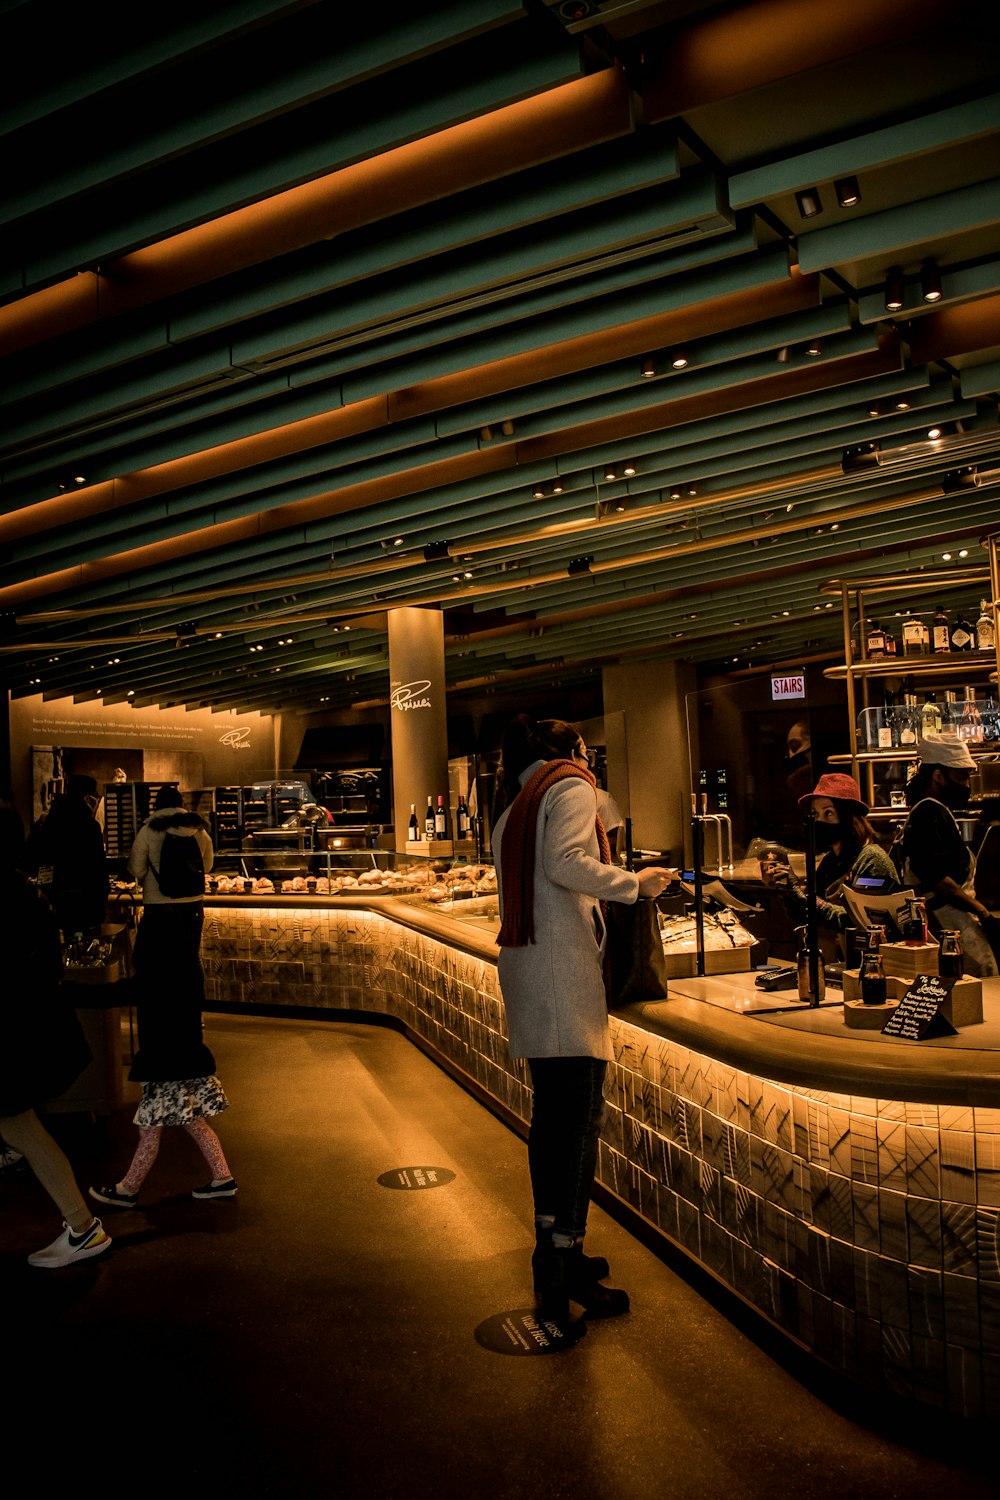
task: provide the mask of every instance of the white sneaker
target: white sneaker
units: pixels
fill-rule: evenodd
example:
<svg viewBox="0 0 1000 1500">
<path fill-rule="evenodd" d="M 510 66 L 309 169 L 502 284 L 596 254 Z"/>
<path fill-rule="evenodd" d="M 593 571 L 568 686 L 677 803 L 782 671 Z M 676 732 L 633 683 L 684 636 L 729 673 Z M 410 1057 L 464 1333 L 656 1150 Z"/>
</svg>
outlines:
<svg viewBox="0 0 1000 1500">
<path fill-rule="evenodd" d="M 59 1268 L 101 1254 L 111 1247 L 112 1239 L 104 1230 L 100 1220 L 95 1218 L 91 1226 L 81 1234 L 75 1236 L 64 1220 L 64 1231 L 58 1238 L 45 1248 L 28 1256 L 28 1264 L 44 1268 Z"/>
</svg>

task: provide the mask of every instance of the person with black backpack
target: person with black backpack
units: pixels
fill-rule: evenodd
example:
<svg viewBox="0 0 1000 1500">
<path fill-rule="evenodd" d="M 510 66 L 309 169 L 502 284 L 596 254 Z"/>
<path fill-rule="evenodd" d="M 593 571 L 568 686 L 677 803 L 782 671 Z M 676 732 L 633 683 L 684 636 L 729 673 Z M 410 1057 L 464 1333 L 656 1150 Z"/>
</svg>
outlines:
<svg viewBox="0 0 1000 1500">
<path fill-rule="evenodd" d="M 142 1096 L 134 1120 L 139 1129 L 139 1143 L 125 1176 L 113 1185 L 88 1189 L 95 1200 L 115 1208 L 129 1209 L 137 1206 L 138 1190 L 156 1159 L 164 1125 L 181 1126 L 193 1138 L 212 1172 L 211 1180 L 191 1194 L 200 1199 L 233 1198 L 238 1190 L 218 1137 L 206 1120 L 226 1110 L 229 1101 L 216 1074 L 216 1061 L 203 1039 L 204 979 L 200 956 L 205 878 L 213 863 L 213 848 L 207 827 L 200 815 L 184 810 L 182 794 L 174 785 L 161 787 L 152 814 L 139 830 L 127 866 L 142 888 L 143 914 L 137 930 L 134 954 L 139 1045 L 128 1078 L 142 1083 Z"/>
</svg>

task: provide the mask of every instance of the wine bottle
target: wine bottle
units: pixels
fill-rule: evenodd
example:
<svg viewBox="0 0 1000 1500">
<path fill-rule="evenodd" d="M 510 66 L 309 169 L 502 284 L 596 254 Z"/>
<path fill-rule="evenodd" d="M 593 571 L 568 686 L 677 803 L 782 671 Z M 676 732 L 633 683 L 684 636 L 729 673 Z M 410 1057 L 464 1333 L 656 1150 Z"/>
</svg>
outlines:
<svg viewBox="0 0 1000 1500">
<path fill-rule="evenodd" d="M 435 835 L 435 813 L 432 799 L 429 794 L 428 796 L 424 822 L 425 830 L 425 837 L 428 842 L 433 842 Z"/>
<path fill-rule="evenodd" d="M 883 707 L 879 715 L 879 721 L 877 735 L 877 748 L 883 750 L 898 748 L 900 743 L 900 738 L 896 707 L 890 690 L 885 690 Z"/>
<path fill-rule="evenodd" d="M 468 807 L 464 797 L 460 793 L 456 809 L 457 838 L 462 839 L 468 839 L 470 828 Z"/>
<path fill-rule="evenodd" d="M 437 799 L 437 805 L 434 815 L 434 838 L 440 840 L 446 839 L 448 835 L 448 819 L 443 796 L 439 795 Z"/>
<path fill-rule="evenodd" d="M 992 653 L 995 648 L 995 627 L 988 600 L 982 599 L 980 615 L 976 623 L 976 647 L 979 651 Z"/>
<path fill-rule="evenodd" d="M 927 654 L 929 646 L 929 640 L 927 627 L 919 618 L 911 614 L 903 623 L 902 629 L 903 649 L 904 656 L 911 656 Z"/>
<path fill-rule="evenodd" d="M 419 840 L 419 826 L 417 817 L 415 804 L 411 804 L 407 838 L 410 842 Z"/>
<path fill-rule="evenodd" d="M 964 703 L 957 729 L 958 735 L 969 744 L 982 744 L 984 740 L 983 720 L 975 698 L 975 687 L 967 686 L 964 690 Z"/>
<path fill-rule="evenodd" d="M 950 649 L 950 623 L 942 605 L 938 604 L 936 608 L 932 623 L 931 638 L 933 652 L 937 654 L 942 653 L 948 653 Z"/>
<path fill-rule="evenodd" d="M 886 656 L 886 636 L 877 620 L 872 620 L 869 624 L 867 635 L 867 654 L 870 659 L 880 659 Z"/>
<path fill-rule="evenodd" d="M 903 707 L 897 711 L 899 716 L 899 743 L 902 748 L 916 746 L 920 735 L 921 714 L 916 694 L 911 691 L 903 691 Z"/>
<path fill-rule="evenodd" d="M 950 650 L 954 652 L 973 651 L 975 644 L 975 635 L 974 628 L 965 617 L 961 609 L 959 609 L 950 630 Z"/>
</svg>

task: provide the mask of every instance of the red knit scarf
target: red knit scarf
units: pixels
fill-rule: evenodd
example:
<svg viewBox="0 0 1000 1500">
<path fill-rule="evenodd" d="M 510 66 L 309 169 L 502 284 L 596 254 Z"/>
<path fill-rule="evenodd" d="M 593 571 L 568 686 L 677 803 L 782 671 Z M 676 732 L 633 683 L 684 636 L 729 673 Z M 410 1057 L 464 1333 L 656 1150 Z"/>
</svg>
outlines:
<svg viewBox="0 0 1000 1500">
<path fill-rule="evenodd" d="M 499 946 L 521 947 L 534 943 L 534 882 L 537 821 L 540 804 L 546 792 L 558 782 L 568 778 L 580 778 L 596 788 L 596 779 L 590 771 L 577 766 L 571 760 L 558 759 L 547 762 L 526 782 L 512 804 L 502 835 L 501 864 L 504 917 L 497 941 Z M 599 817 L 594 818 L 602 863 L 609 864 L 611 860 L 609 840 Z"/>
</svg>

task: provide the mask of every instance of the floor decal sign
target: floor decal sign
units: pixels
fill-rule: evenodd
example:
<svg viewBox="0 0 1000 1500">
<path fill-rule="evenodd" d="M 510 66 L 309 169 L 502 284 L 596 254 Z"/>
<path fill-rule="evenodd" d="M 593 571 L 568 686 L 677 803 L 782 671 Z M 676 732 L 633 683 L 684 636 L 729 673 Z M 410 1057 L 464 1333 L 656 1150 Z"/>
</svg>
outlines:
<svg viewBox="0 0 1000 1500">
<path fill-rule="evenodd" d="M 519 1309 L 514 1311 L 495 1315 L 478 1326 L 475 1331 L 476 1341 L 483 1347 L 495 1353 L 523 1357 L 560 1353 L 574 1346 L 586 1334 L 586 1324 L 582 1319 L 563 1325 L 552 1320 L 542 1320 L 533 1309 Z"/>
<path fill-rule="evenodd" d="M 425 1166 L 411 1166 L 391 1170 L 380 1175 L 377 1180 L 382 1187 L 400 1190 L 423 1190 L 443 1186 L 453 1181 L 456 1174 L 448 1168 Z"/>
</svg>

